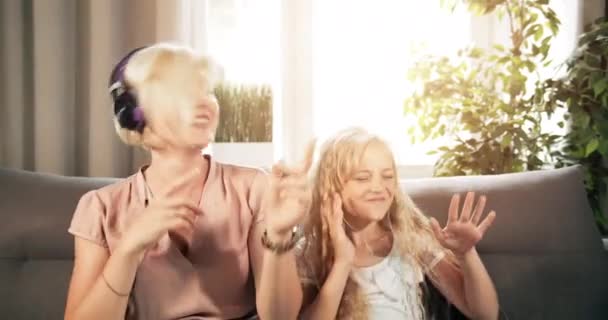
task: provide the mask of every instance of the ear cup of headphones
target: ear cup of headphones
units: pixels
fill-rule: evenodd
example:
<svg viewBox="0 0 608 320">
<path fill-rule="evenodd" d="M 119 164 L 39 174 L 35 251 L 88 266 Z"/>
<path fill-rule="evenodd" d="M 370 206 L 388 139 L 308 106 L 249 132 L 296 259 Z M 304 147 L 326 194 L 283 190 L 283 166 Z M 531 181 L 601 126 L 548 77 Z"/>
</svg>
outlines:
<svg viewBox="0 0 608 320">
<path fill-rule="evenodd" d="M 127 91 L 126 91 L 116 97 L 115 102 L 115 112 L 117 120 L 121 127 L 130 130 L 142 131 L 144 125 L 144 121 L 142 109 L 138 107 L 135 97 Z"/>
<path fill-rule="evenodd" d="M 140 47 L 129 52 L 126 56 L 122 58 L 114 68 L 110 76 L 109 85 L 110 94 L 114 102 L 114 113 L 119 125 L 123 128 L 130 130 L 134 130 L 142 132 L 145 125 L 145 121 L 142 108 L 138 107 L 136 97 L 129 89 L 128 83 L 125 82 L 125 69 L 130 58 L 136 53 L 147 47 Z"/>
</svg>

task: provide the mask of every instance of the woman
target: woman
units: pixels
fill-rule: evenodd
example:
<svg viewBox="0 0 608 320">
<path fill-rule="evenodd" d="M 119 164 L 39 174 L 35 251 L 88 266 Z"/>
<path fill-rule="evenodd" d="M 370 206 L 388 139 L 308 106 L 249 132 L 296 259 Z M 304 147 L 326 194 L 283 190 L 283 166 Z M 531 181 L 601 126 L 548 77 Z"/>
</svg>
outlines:
<svg viewBox="0 0 608 320">
<path fill-rule="evenodd" d="M 311 146 L 305 162 L 298 170 L 277 164 L 269 177 L 254 169 L 219 163 L 200 153 L 212 140 L 218 124 L 219 108 L 211 92 L 209 68 L 206 58 L 197 56 L 191 49 L 165 44 L 133 50 L 118 63 L 111 75 L 110 89 L 114 103 L 115 126 L 121 139 L 128 144 L 141 146 L 150 152 L 151 162 L 126 179 L 86 194 L 79 201 L 69 230 L 75 237 L 75 264 L 70 284 L 65 315 L 65 319 L 216 319 L 254 319 L 257 313 L 262 319 L 295 319 L 301 304 L 301 292 L 292 248 L 296 238 L 293 228 L 307 211 L 310 199 L 306 178 L 312 152 Z"/>
</svg>

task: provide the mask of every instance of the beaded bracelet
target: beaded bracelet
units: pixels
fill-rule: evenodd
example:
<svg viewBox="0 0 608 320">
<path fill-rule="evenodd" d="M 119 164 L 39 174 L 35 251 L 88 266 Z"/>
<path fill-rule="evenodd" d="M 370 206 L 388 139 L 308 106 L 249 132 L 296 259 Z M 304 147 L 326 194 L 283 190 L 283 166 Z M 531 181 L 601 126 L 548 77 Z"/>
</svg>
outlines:
<svg viewBox="0 0 608 320">
<path fill-rule="evenodd" d="M 295 226 L 292 230 L 291 236 L 289 240 L 281 243 L 277 243 L 270 240 L 268 234 L 267 230 L 265 230 L 261 238 L 261 242 L 264 248 L 268 249 L 274 253 L 279 255 L 289 251 L 294 248 L 297 243 L 299 239 L 299 227 Z"/>
</svg>

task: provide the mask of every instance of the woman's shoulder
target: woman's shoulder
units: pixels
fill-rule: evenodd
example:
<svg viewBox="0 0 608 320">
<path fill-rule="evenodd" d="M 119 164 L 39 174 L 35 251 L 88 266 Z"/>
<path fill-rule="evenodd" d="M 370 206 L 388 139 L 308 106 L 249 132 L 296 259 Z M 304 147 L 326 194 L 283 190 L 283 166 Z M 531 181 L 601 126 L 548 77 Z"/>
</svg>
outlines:
<svg viewBox="0 0 608 320">
<path fill-rule="evenodd" d="M 110 203 L 122 198 L 128 198 L 134 189 L 137 174 L 133 174 L 133 175 L 123 178 L 117 180 L 104 186 L 89 191 L 82 195 L 81 199 L 89 199 L 93 198 L 100 202 L 105 204 Z"/>
<path fill-rule="evenodd" d="M 219 177 L 223 184 L 228 184 L 232 186 L 232 190 L 242 194 L 247 199 L 250 209 L 256 214 L 261 210 L 263 198 L 269 182 L 267 173 L 263 170 L 264 169 L 239 165 L 216 162 L 215 165 L 215 173 L 216 177 Z M 263 215 L 258 215 L 259 220 L 263 219 Z"/>
<path fill-rule="evenodd" d="M 263 168 L 257 167 L 225 163 L 216 161 L 215 166 L 216 166 L 216 170 L 224 179 L 228 179 L 234 183 L 242 184 L 245 186 L 253 188 L 260 188 L 265 186 L 267 181 L 268 171 Z"/>
<path fill-rule="evenodd" d="M 97 189 L 91 190 L 82 195 L 79 200 L 73 215 L 68 231 L 72 234 L 94 242 L 102 246 L 107 247 L 108 245 L 106 237 L 107 236 L 104 222 L 110 213 L 112 207 L 120 206 L 120 202 L 125 198 L 127 202 L 131 197 L 130 190 L 132 190 L 133 180 L 133 176 L 121 179 Z"/>
<path fill-rule="evenodd" d="M 228 163 L 217 161 L 215 161 L 215 164 L 219 170 L 223 171 L 226 174 L 230 174 L 235 176 L 239 176 L 252 178 L 259 174 L 265 175 L 268 171 L 263 168 L 258 167 L 241 165 Z"/>
</svg>

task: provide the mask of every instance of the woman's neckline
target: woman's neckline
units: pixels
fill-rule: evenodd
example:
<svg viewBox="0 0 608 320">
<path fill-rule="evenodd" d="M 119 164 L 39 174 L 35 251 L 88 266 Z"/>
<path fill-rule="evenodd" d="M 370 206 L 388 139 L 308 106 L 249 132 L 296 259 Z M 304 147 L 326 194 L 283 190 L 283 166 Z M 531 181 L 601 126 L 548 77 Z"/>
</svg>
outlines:
<svg viewBox="0 0 608 320">
<path fill-rule="evenodd" d="M 204 178 L 204 183 L 200 193 L 197 204 L 200 207 L 202 204 L 206 190 L 208 189 L 209 181 L 213 178 L 215 171 L 216 164 L 214 160 L 210 155 L 206 154 L 201 154 L 201 157 L 204 157 L 208 162 L 208 169 Z M 147 184 L 146 178 L 144 172 L 150 165 L 146 164 L 141 167 L 138 171 L 136 177 L 137 186 L 136 187 L 140 202 L 143 205 L 145 205 L 147 190 L 146 192 Z"/>
</svg>

